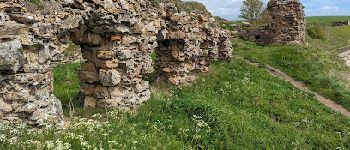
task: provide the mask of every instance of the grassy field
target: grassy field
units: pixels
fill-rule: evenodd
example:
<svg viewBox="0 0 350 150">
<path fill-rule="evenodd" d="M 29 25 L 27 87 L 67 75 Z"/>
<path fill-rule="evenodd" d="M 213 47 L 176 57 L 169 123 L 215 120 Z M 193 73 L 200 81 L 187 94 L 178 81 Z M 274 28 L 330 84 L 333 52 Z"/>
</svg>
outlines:
<svg viewBox="0 0 350 150">
<path fill-rule="evenodd" d="M 192 87 L 174 88 L 169 88 L 165 91 L 158 84 L 152 85 L 153 97 L 136 112 L 130 113 L 107 110 L 101 110 L 96 114 L 92 115 L 85 119 L 79 115 L 67 119 L 70 123 L 70 128 L 62 132 L 57 132 L 53 130 L 37 129 L 29 129 L 24 126 L 17 126 L 11 129 L 0 125 L 0 149 L 50 149 L 57 147 L 76 149 L 93 149 L 94 147 L 108 149 L 236 149 L 350 149 L 350 120 L 330 110 L 322 105 L 309 94 L 294 88 L 290 84 L 269 75 L 264 69 L 260 69 L 250 65 L 239 59 L 235 59 L 228 63 L 213 63 L 211 72 L 200 77 Z M 77 91 L 77 77 L 69 74 L 76 71 L 77 64 L 61 65 L 55 72 L 56 81 L 54 87 L 61 86 Z M 65 106 L 68 100 L 63 95 L 61 99 Z M 55 88 L 55 94 L 66 90 Z M 63 76 L 58 77 L 57 73 Z M 68 80 L 68 76 L 73 77 Z"/>
<path fill-rule="evenodd" d="M 62 65 L 57 66 L 54 70 L 54 93 L 56 97 L 62 101 L 63 107 L 66 110 L 68 110 L 70 105 L 75 104 L 73 105 L 78 106 L 80 105 L 79 98 L 78 93 L 79 95 L 80 86 L 80 82 L 78 76 L 78 70 L 81 64 L 77 63 L 76 64 Z"/>
</svg>

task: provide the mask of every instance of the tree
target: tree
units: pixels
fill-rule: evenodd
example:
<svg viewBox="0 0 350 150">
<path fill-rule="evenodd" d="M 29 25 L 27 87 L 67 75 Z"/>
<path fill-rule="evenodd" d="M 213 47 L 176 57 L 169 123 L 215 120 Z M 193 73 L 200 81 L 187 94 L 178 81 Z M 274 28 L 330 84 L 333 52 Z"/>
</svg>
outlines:
<svg viewBox="0 0 350 150">
<path fill-rule="evenodd" d="M 241 14 L 240 17 L 247 20 L 252 21 L 256 20 L 260 18 L 263 11 L 263 1 L 261 0 L 244 0 L 240 10 Z"/>
</svg>

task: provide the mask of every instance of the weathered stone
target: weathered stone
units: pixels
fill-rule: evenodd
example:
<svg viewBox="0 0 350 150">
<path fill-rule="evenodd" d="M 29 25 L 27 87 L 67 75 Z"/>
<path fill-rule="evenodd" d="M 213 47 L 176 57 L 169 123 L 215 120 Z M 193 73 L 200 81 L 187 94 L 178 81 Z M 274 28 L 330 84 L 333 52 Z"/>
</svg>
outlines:
<svg viewBox="0 0 350 150">
<path fill-rule="evenodd" d="M 84 107 L 87 108 L 95 108 L 97 104 L 98 100 L 96 98 L 89 96 L 85 96 L 84 101 Z"/>
<path fill-rule="evenodd" d="M 110 94 L 107 87 L 101 86 L 97 86 L 95 89 L 94 93 L 94 97 L 98 98 L 99 99 L 110 99 Z"/>
<path fill-rule="evenodd" d="M 97 57 L 100 59 L 111 59 L 115 56 L 114 55 L 113 51 L 108 51 L 104 50 L 102 51 L 98 51 L 97 53 Z"/>
<path fill-rule="evenodd" d="M 120 73 L 116 70 L 108 70 L 100 69 L 100 73 L 99 77 L 100 81 L 103 86 L 115 86 L 119 84 L 121 80 L 121 78 Z"/>
<path fill-rule="evenodd" d="M 2 98 L 0 98 L 0 112 L 5 113 L 11 112 L 13 109 L 11 106 L 12 105 L 10 105 L 6 103 L 5 104 Z"/>
<path fill-rule="evenodd" d="M 122 87 L 118 87 L 118 86 L 116 87 L 109 87 L 108 89 L 111 95 L 111 98 L 116 100 L 120 99 L 118 100 L 121 101 L 123 97 L 124 97 L 129 94 L 129 91 Z"/>
<path fill-rule="evenodd" d="M 79 71 L 79 77 L 80 81 L 81 81 L 89 83 L 95 83 L 99 81 L 99 75 L 97 71 L 96 72 L 84 71 Z"/>
<path fill-rule="evenodd" d="M 98 59 L 95 63 L 96 67 L 100 68 L 107 69 L 117 68 L 118 66 L 118 60 L 116 59 L 107 60 L 103 60 Z"/>
<path fill-rule="evenodd" d="M 267 26 L 255 30 L 245 31 L 241 31 L 241 36 L 250 41 L 254 41 L 258 44 L 262 45 L 273 44 L 294 44 L 301 45 L 305 43 L 305 37 L 306 23 L 304 11 L 304 6 L 297 0 L 287 0 L 289 1 L 281 0 L 270 0 L 267 7 L 267 10 L 271 18 L 271 20 Z"/>
<path fill-rule="evenodd" d="M 95 84 L 81 83 L 81 90 L 80 90 L 82 94 L 84 94 L 86 96 L 92 96 L 94 93 L 96 86 Z"/>
<path fill-rule="evenodd" d="M 82 50 L 82 57 L 85 59 L 93 62 L 96 61 L 97 57 L 96 56 L 96 51 L 90 50 Z"/>
<path fill-rule="evenodd" d="M 23 67 L 23 56 L 22 51 L 21 53 L 22 47 L 20 41 L 16 40 L 12 41 L 10 41 L 8 42 L 4 41 L 0 43 L 0 71 L 8 71 L 14 73 L 15 73 L 20 69 Z"/>
</svg>

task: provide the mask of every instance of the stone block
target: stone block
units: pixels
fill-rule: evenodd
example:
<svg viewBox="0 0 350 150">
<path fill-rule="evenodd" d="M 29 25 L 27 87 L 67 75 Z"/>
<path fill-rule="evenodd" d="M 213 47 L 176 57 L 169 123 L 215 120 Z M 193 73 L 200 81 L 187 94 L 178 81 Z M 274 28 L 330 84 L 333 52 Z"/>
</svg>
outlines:
<svg viewBox="0 0 350 150">
<path fill-rule="evenodd" d="M 97 57 L 100 59 L 104 59 L 102 60 L 107 59 L 111 59 L 115 56 L 114 55 L 113 51 L 106 50 L 102 50 L 97 52 Z"/>
<path fill-rule="evenodd" d="M 95 98 L 90 96 L 85 96 L 84 101 L 84 108 L 95 108 L 97 104 L 98 100 L 98 99 Z"/>
<path fill-rule="evenodd" d="M 105 60 L 97 59 L 95 63 L 96 67 L 104 69 L 108 69 L 117 68 L 118 66 L 118 60 L 116 59 Z"/>
<path fill-rule="evenodd" d="M 80 92 L 84 95 L 87 96 L 91 96 L 93 95 L 95 91 L 96 85 L 94 84 L 84 83 L 84 82 L 80 84 L 81 88 Z"/>
<path fill-rule="evenodd" d="M 95 61 L 97 59 L 96 55 L 96 51 L 92 50 L 88 50 L 82 49 L 82 57 L 87 60 L 90 61 Z"/>
<path fill-rule="evenodd" d="M 81 62 L 80 69 L 82 71 L 97 72 L 97 70 L 94 64 L 95 63 L 89 62 L 83 62 L 82 64 Z"/>
<path fill-rule="evenodd" d="M 79 77 L 80 81 L 86 82 L 89 83 L 95 83 L 99 81 L 99 75 L 97 71 L 95 72 L 85 71 L 81 70 L 80 72 L 79 70 Z"/>
<path fill-rule="evenodd" d="M 121 80 L 121 76 L 119 72 L 117 70 L 113 69 L 106 70 L 102 69 L 100 69 L 100 72 L 99 77 L 100 81 L 103 86 L 109 86 L 109 87 L 118 85 L 119 84 Z"/>
<path fill-rule="evenodd" d="M 24 57 L 22 51 L 22 46 L 19 40 L 15 40 L 11 41 L 5 42 L 6 41 L 0 42 L 0 71 L 5 71 L 8 73 L 15 73 L 21 69 L 23 67 L 24 63 Z"/>
<path fill-rule="evenodd" d="M 94 93 L 94 97 L 98 98 L 99 99 L 110 99 L 110 94 L 107 87 L 101 86 L 100 85 L 96 87 Z"/>
</svg>

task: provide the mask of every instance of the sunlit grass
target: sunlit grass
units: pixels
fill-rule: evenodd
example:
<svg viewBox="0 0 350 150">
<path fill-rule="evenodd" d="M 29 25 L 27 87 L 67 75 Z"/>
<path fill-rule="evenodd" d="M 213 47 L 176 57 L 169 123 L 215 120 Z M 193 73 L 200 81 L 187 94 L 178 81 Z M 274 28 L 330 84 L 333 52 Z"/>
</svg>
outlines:
<svg viewBox="0 0 350 150">
<path fill-rule="evenodd" d="M 0 138 L 1 149 L 37 149 L 39 145 L 45 149 L 54 142 L 54 147 L 61 143 L 72 149 L 90 149 L 94 147 L 108 149 L 234 149 L 334 149 L 339 148 L 346 149 L 350 148 L 350 120 L 330 110 L 322 105 L 309 94 L 296 89 L 288 83 L 272 76 L 263 69 L 257 68 L 237 59 L 227 63 L 214 62 L 212 66 L 215 73 L 202 75 L 192 86 L 179 88 L 172 87 L 155 95 L 136 112 L 132 113 L 121 112 L 109 110 L 101 111 L 98 114 L 87 116 L 93 120 L 83 119 L 78 115 L 70 119 L 70 127 L 62 133 L 50 130 L 27 132 L 27 129 L 16 129 L 19 133 L 13 134 L 9 128 L 1 127 L 0 132 L 7 138 Z M 74 64 L 62 65 L 62 68 L 75 70 Z M 16 142 L 11 141 L 12 137 L 16 137 Z M 165 92 L 171 90 L 171 95 Z M 64 103 L 68 100 L 61 99 Z"/>
</svg>

